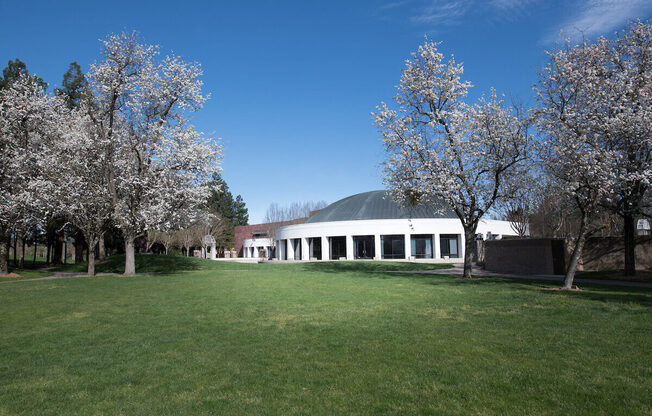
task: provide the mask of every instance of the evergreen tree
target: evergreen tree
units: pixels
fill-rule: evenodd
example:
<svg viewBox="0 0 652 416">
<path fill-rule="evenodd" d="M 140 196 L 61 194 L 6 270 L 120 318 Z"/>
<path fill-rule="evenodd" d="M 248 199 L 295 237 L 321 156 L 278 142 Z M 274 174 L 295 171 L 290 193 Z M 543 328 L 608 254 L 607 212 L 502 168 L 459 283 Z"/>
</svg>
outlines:
<svg viewBox="0 0 652 416">
<path fill-rule="evenodd" d="M 16 58 L 14 61 L 10 60 L 8 62 L 7 67 L 3 69 L 2 73 L 2 77 L 0 77 L 0 89 L 4 89 L 8 88 L 11 83 L 18 79 L 22 76 L 28 77 L 30 76 L 25 63 Z M 32 75 L 31 79 L 44 89 L 48 88 L 47 85 L 39 76 Z"/>
<path fill-rule="evenodd" d="M 224 235 L 222 239 L 217 241 L 218 246 L 225 248 L 231 248 L 234 244 L 234 230 L 235 226 L 248 225 L 248 210 L 240 194 L 234 198 L 223 178 L 218 174 L 214 174 L 211 184 L 214 188 L 207 202 L 208 208 L 210 211 L 219 215 L 226 220 L 226 227 Z"/>
<path fill-rule="evenodd" d="M 84 91 L 88 86 L 86 78 L 77 62 L 71 62 L 68 69 L 63 76 L 62 87 L 56 89 L 56 92 L 63 95 L 70 109 L 78 106 Z"/>
</svg>

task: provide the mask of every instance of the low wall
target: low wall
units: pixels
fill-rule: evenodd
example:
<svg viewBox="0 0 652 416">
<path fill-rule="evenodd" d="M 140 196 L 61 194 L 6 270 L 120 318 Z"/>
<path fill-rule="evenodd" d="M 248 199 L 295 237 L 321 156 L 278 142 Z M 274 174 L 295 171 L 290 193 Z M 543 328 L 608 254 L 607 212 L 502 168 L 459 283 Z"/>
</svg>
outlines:
<svg viewBox="0 0 652 416">
<path fill-rule="evenodd" d="M 564 269 L 564 241 L 556 239 L 536 239 L 518 239 L 490 240 L 484 242 L 484 259 L 485 269 L 494 272 L 517 274 L 562 274 Z"/>
<path fill-rule="evenodd" d="M 526 239 L 492 240 L 483 242 L 485 269 L 494 272 L 521 274 L 564 274 L 569 263 L 574 245 L 574 240 L 538 238 Z M 578 270 L 593 270 L 624 269 L 624 243 L 622 238 L 616 237 L 595 237 L 587 239 L 578 266 Z M 644 236 L 636 238 L 636 268 L 640 270 L 652 270 L 652 237 Z"/>
<path fill-rule="evenodd" d="M 619 237 L 597 237 L 587 239 L 578 268 L 580 270 L 595 270 L 618 269 L 624 269 L 624 240 Z M 636 260 L 636 270 L 652 270 L 652 237 L 648 236 L 640 236 L 636 238 L 636 246 L 635 250 Z M 569 242 L 567 251 L 572 252 L 573 244 Z"/>
</svg>

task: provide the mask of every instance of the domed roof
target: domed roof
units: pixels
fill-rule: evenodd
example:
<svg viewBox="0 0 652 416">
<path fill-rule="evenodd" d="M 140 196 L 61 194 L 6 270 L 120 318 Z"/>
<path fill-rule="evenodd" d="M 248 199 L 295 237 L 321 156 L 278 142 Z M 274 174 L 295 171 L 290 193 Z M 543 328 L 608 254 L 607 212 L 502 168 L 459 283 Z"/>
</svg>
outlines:
<svg viewBox="0 0 652 416">
<path fill-rule="evenodd" d="M 449 206 L 443 209 L 439 208 L 437 204 L 421 204 L 409 207 L 402 207 L 393 200 L 387 191 L 380 190 L 362 193 L 347 197 L 331 204 L 319 211 L 305 222 L 312 223 L 339 221 L 365 220 L 382 219 L 434 218 L 458 218 Z"/>
</svg>

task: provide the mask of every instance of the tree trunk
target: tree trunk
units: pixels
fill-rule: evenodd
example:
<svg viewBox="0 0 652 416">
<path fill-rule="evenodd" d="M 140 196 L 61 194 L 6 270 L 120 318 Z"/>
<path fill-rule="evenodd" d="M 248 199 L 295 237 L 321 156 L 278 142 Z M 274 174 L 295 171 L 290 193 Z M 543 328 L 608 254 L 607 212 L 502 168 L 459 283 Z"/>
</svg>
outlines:
<svg viewBox="0 0 652 416">
<path fill-rule="evenodd" d="M 35 266 L 37 255 L 37 249 L 38 247 L 36 239 L 34 242 L 33 250 L 34 248 L 33 259 L 33 266 Z"/>
<path fill-rule="evenodd" d="M 51 252 L 51 244 L 48 243 L 47 245 L 46 258 L 46 263 L 48 266 L 51 262 L 50 256 Z"/>
<path fill-rule="evenodd" d="M 105 252 L 104 236 L 101 236 L 98 242 L 98 258 L 100 261 L 104 260 L 106 255 Z"/>
<path fill-rule="evenodd" d="M 17 235 L 18 234 L 14 233 L 13 244 L 13 260 L 14 266 L 17 266 L 18 262 L 17 261 Z"/>
<path fill-rule="evenodd" d="M 636 241 L 635 232 L 636 234 L 634 214 L 627 212 L 624 216 L 624 230 L 623 234 L 624 238 L 624 276 L 635 276 L 636 272 L 636 258 L 635 253 Z"/>
<path fill-rule="evenodd" d="M 64 238 L 63 231 L 56 233 L 54 244 L 53 246 L 52 259 L 52 265 L 59 265 L 63 263 L 62 258 Z"/>
<path fill-rule="evenodd" d="M 88 260 L 88 268 L 87 272 L 88 276 L 95 276 L 95 255 L 94 250 L 89 249 Z"/>
<path fill-rule="evenodd" d="M 472 279 L 472 264 L 474 243 L 475 233 L 475 229 L 469 229 L 465 228 L 465 238 L 464 261 L 464 270 L 463 279 Z"/>
<path fill-rule="evenodd" d="M 0 274 L 4 275 L 8 274 L 8 267 L 9 251 L 10 241 L 7 235 L 8 233 L 4 232 L 4 230 L 0 230 Z"/>
<path fill-rule="evenodd" d="M 22 269 L 23 269 L 25 265 L 25 260 L 24 262 L 25 256 L 25 249 L 26 243 L 24 237 L 21 237 L 20 240 L 20 245 L 21 251 L 19 259 L 19 268 Z"/>
<path fill-rule="evenodd" d="M 126 276 L 135 275 L 136 271 L 135 270 L 135 259 L 134 238 L 133 234 L 125 232 L 124 236 L 125 246 L 125 270 L 124 275 Z"/>
<path fill-rule="evenodd" d="M 584 212 L 582 215 L 580 225 L 579 235 L 573 251 L 567 271 L 565 277 L 564 281 L 563 290 L 568 290 L 572 289 L 574 277 L 576 272 L 579 261 L 581 257 L 583 247 L 586 239 L 587 229 L 587 216 Z"/>
<path fill-rule="evenodd" d="M 75 255 L 75 264 L 80 263 L 84 261 L 83 255 L 84 245 L 82 242 L 77 243 L 74 245 Z"/>
</svg>

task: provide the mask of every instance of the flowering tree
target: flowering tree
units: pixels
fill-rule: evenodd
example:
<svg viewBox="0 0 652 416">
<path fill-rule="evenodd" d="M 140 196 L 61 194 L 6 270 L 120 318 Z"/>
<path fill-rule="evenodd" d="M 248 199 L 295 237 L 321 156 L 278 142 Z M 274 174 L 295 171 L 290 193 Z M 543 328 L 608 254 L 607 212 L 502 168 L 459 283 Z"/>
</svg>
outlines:
<svg viewBox="0 0 652 416">
<path fill-rule="evenodd" d="M 196 205 L 206 200 L 209 189 L 205 184 L 219 168 L 220 147 L 203 138 L 189 123 L 188 113 L 199 110 L 206 99 L 201 93 L 201 70 L 198 64 L 187 64 L 175 56 L 158 59 L 157 47 L 140 44 L 135 34 L 108 37 L 104 42 L 103 60 L 93 65 L 87 78 L 95 99 L 88 112 L 95 127 L 98 139 L 105 144 L 106 162 L 105 178 L 111 199 L 114 221 L 124 234 L 126 255 L 125 275 L 135 274 L 134 251 L 134 239 L 149 229 L 169 221 L 176 222 L 184 207 Z"/>
<path fill-rule="evenodd" d="M 612 173 L 614 177 L 613 195 L 607 201 L 607 206 L 623 218 L 623 231 L 625 251 L 625 275 L 635 275 L 635 228 L 636 216 L 643 215 L 652 207 L 652 202 L 646 194 L 652 187 L 652 24 L 639 21 L 631 24 L 628 30 L 622 33 L 614 40 L 599 39 L 594 45 L 581 45 L 593 58 L 588 82 L 599 86 L 598 94 L 585 111 L 593 118 L 592 127 L 599 136 L 601 146 L 610 151 Z"/>
<path fill-rule="evenodd" d="M 590 225 L 590 219 L 596 217 L 600 212 L 601 205 L 613 192 L 614 181 L 613 170 L 613 153 L 601 145 L 602 138 L 596 127 L 596 119 L 592 115 L 595 104 L 603 93 L 603 86 L 593 77 L 595 53 L 589 45 L 585 44 L 574 49 L 568 45 L 565 49 L 550 54 L 550 63 L 541 71 L 536 89 L 539 103 L 537 122 L 540 129 L 547 136 L 540 150 L 541 161 L 554 184 L 557 191 L 566 195 L 572 200 L 579 215 L 580 224 L 571 259 L 566 272 L 563 289 L 571 289 L 578 263 L 586 238 L 598 228 Z"/>
<path fill-rule="evenodd" d="M 383 139 L 387 156 L 384 164 L 385 182 L 391 189 L 394 198 L 404 205 L 424 200 L 438 200 L 451 207 L 461 221 L 465 233 L 464 277 L 471 278 L 472 252 L 477 226 L 480 220 L 494 205 L 496 201 L 510 198 L 517 187 L 515 180 L 525 158 L 528 142 L 527 123 L 511 113 L 493 89 L 488 97 L 473 105 L 464 102 L 471 84 L 461 80 L 464 68 L 451 57 L 447 62 L 434 43 L 426 41 L 406 63 L 395 100 L 399 108 L 396 112 L 382 103 L 374 117 Z"/>
<path fill-rule="evenodd" d="M 580 230 L 564 287 L 570 286 L 586 234 L 592 231 L 586 222 L 606 206 L 623 217 L 625 246 L 625 274 L 635 274 L 635 216 L 643 213 L 651 203 L 646 195 L 652 184 L 652 27 L 649 23 L 637 22 L 630 25 L 629 30 L 615 40 L 599 39 L 593 43 L 586 42 L 573 46 L 567 43 L 563 49 L 549 53 L 550 62 L 540 73 L 537 89 L 539 104 L 539 126 L 549 137 L 544 153 L 548 170 L 557 180 L 561 188 L 573 198 L 580 213 Z"/>
<path fill-rule="evenodd" d="M 96 134 L 96 129 L 87 114 L 89 102 L 85 101 L 76 109 L 72 110 L 60 124 L 60 132 L 57 139 L 45 150 L 40 160 L 50 180 L 43 184 L 43 189 L 53 201 L 55 212 L 60 214 L 81 231 L 88 246 L 88 276 L 95 275 L 95 247 L 103 237 L 106 224 L 111 217 L 112 212 L 111 201 L 105 174 L 107 166 L 105 150 L 108 144 Z"/>
<path fill-rule="evenodd" d="M 8 274 L 7 254 L 7 245 L 12 227 L 19 235 L 23 234 L 39 220 L 47 206 L 42 204 L 43 196 L 41 187 L 45 180 L 36 161 L 58 131 L 57 124 L 66 108 L 63 101 L 46 93 L 42 84 L 36 79 L 30 76 L 22 76 L 0 91 L 0 274 Z"/>
</svg>

